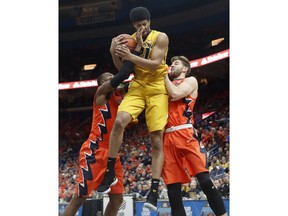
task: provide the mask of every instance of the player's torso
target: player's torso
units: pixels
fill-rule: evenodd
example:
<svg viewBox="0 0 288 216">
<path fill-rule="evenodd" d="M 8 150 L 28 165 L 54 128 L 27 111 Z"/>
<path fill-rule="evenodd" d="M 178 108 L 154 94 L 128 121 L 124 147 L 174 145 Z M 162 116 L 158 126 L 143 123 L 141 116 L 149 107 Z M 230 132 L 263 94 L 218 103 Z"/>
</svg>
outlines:
<svg viewBox="0 0 288 216">
<path fill-rule="evenodd" d="M 89 139 L 94 140 L 99 140 L 108 145 L 109 141 L 110 133 L 116 117 L 118 105 L 119 105 L 121 99 L 120 99 L 113 94 L 112 94 L 110 98 L 106 104 L 102 106 L 98 106 L 95 104 L 93 104 L 93 114 L 91 130 L 90 132 Z"/>
<path fill-rule="evenodd" d="M 137 65 L 135 65 L 134 69 L 135 75 L 135 79 L 140 80 L 146 84 L 147 84 L 151 83 L 151 81 L 155 83 L 156 82 L 163 84 L 164 80 L 164 75 L 168 73 L 168 65 L 166 64 L 166 60 L 168 49 L 165 54 L 164 60 L 162 62 L 156 70 L 154 71 L 149 70 L 145 68 L 143 68 Z M 159 31 L 153 30 L 152 30 L 143 43 L 142 53 L 141 53 L 140 57 L 147 59 L 151 59 L 153 48 L 156 44 L 157 38 L 160 33 Z M 136 33 L 135 33 L 131 36 L 136 37 Z"/>
<path fill-rule="evenodd" d="M 194 124 L 194 121 L 193 110 L 196 100 L 196 98 L 194 98 L 190 95 L 187 96 L 176 101 L 171 101 L 171 98 L 169 98 L 169 106 L 168 111 L 169 109 L 168 121 L 166 127 L 167 128 L 171 128 L 169 127 L 185 124 Z M 176 84 L 175 83 L 179 84 L 184 80 L 177 80 L 172 83 Z"/>
</svg>

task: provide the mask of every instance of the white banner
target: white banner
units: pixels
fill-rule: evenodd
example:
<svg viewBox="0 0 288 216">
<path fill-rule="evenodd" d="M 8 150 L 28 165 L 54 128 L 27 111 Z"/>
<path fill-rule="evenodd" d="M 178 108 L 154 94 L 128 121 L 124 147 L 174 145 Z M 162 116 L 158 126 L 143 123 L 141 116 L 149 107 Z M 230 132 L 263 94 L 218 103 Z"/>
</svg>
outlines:
<svg viewBox="0 0 288 216">
<path fill-rule="evenodd" d="M 227 49 L 220 52 L 205 57 L 190 61 L 191 68 L 201 67 L 202 66 L 230 57 L 230 51 L 231 50 Z M 98 85 L 96 78 L 95 80 L 91 80 L 79 81 L 70 82 L 60 83 L 58 84 L 59 90 L 73 89 L 78 88 L 93 87 L 97 87 Z M 129 78 L 123 81 L 126 82 L 130 82 L 134 76 L 133 74 L 130 74 Z M 170 67 L 169 65 L 168 71 L 170 72 Z"/>
</svg>

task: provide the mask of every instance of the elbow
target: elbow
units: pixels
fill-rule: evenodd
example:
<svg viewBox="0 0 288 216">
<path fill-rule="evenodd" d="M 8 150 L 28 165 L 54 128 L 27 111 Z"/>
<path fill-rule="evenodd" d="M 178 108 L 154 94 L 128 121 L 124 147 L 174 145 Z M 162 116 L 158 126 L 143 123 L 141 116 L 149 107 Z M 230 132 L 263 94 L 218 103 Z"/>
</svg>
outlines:
<svg viewBox="0 0 288 216">
<path fill-rule="evenodd" d="M 161 64 L 161 61 L 152 61 L 150 65 L 150 68 L 148 69 L 155 71 L 153 70 L 157 70 Z"/>
<path fill-rule="evenodd" d="M 171 96 L 171 100 L 173 100 L 174 101 L 180 99 L 175 95 L 169 95 Z"/>
<path fill-rule="evenodd" d="M 97 106 L 102 106 L 106 103 L 106 99 L 104 95 L 102 95 L 97 97 L 96 96 L 95 103 Z"/>
<path fill-rule="evenodd" d="M 181 98 L 181 94 L 180 96 L 177 92 L 172 92 L 169 94 L 171 98 L 171 100 L 176 101 L 174 100 L 179 100 Z"/>
<path fill-rule="evenodd" d="M 157 70 L 160 66 L 162 62 L 163 61 L 157 62 L 159 61 L 155 62 L 156 63 L 152 64 L 153 70 Z"/>
<path fill-rule="evenodd" d="M 101 106 L 105 104 L 104 103 L 97 100 L 96 99 L 95 103 L 97 106 Z"/>
</svg>

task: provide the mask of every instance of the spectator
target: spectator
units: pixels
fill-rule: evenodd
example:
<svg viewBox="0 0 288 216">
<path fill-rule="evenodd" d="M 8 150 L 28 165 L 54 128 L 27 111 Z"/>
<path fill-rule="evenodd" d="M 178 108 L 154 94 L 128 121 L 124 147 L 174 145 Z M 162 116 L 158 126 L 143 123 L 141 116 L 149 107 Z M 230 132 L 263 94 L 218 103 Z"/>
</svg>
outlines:
<svg viewBox="0 0 288 216">
<path fill-rule="evenodd" d="M 161 199 L 168 199 L 167 189 L 162 182 L 162 181 L 159 182 L 158 191 L 158 198 Z"/>
<path fill-rule="evenodd" d="M 223 178 L 223 182 L 220 187 L 220 190 L 219 190 L 223 198 L 229 198 L 230 194 L 230 183 L 229 176 L 226 174 Z"/>
<path fill-rule="evenodd" d="M 219 169 L 215 161 L 211 161 L 211 165 L 212 169 L 209 171 L 210 175 L 210 176 L 213 180 L 217 179 L 217 174 L 219 171 Z"/>
<path fill-rule="evenodd" d="M 197 181 L 195 179 L 191 179 L 193 180 L 191 181 L 189 186 L 190 188 L 189 192 L 188 190 L 188 194 L 189 196 L 187 197 L 193 200 L 198 200 L 200 199 L 200 195 L 201 189 L 200 191 L 197 187 Z"/>
</svg>

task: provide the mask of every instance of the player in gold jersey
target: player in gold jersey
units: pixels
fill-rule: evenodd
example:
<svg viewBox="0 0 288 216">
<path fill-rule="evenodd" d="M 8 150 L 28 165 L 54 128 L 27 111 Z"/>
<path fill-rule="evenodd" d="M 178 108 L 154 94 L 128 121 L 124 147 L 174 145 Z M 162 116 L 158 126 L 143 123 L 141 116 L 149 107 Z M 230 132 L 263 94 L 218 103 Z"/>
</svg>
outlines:
<svg viewBox="0 0 288 216">
<path fill-rule="evenodd" d="M 130 52 L 126 45 L 117 44 L 122 38 L 117 38 L 112 42 L 110 50 L 114 64 L 119 70 L 123 65 L 123 60 L 129 61 L 135 64 L 134 69 L 134 77 L 129 86 L 128 92 L 119 107 L 114 125 L 111 134 L 109 144 L 109 155 L 106 173 L 103 181 L 96 191 L 99 193 L 107 193 L 110 187 L 117 180 L 115 176 L 114 165 L 116 157 L 122 141 L 125 127 L 133 120 L 137 120 L 138 115 L 145 109 L 145 116 L 148 130 L 151 138 L 152 146 L 152 183 L 150 191 L 144 206 L 153 210 L 157 210 L 157 205 L 158 187 L 164 161 L 163 146 L 163 133 L 168 117 L 168 95 L 166 90 L 164 77 L 168 72 L 168 66 L 166 62 L 169 40 L 167 34 L 155 30 L 151 30 L 150 25 L 150 13 L 145 7 L 136 7 L 130 11 L 130 19 L 136 31 L 132 36 L 137 39 L 137 44 L 142 46 L 140 53 L 136 55 Z"/>
</svg>

